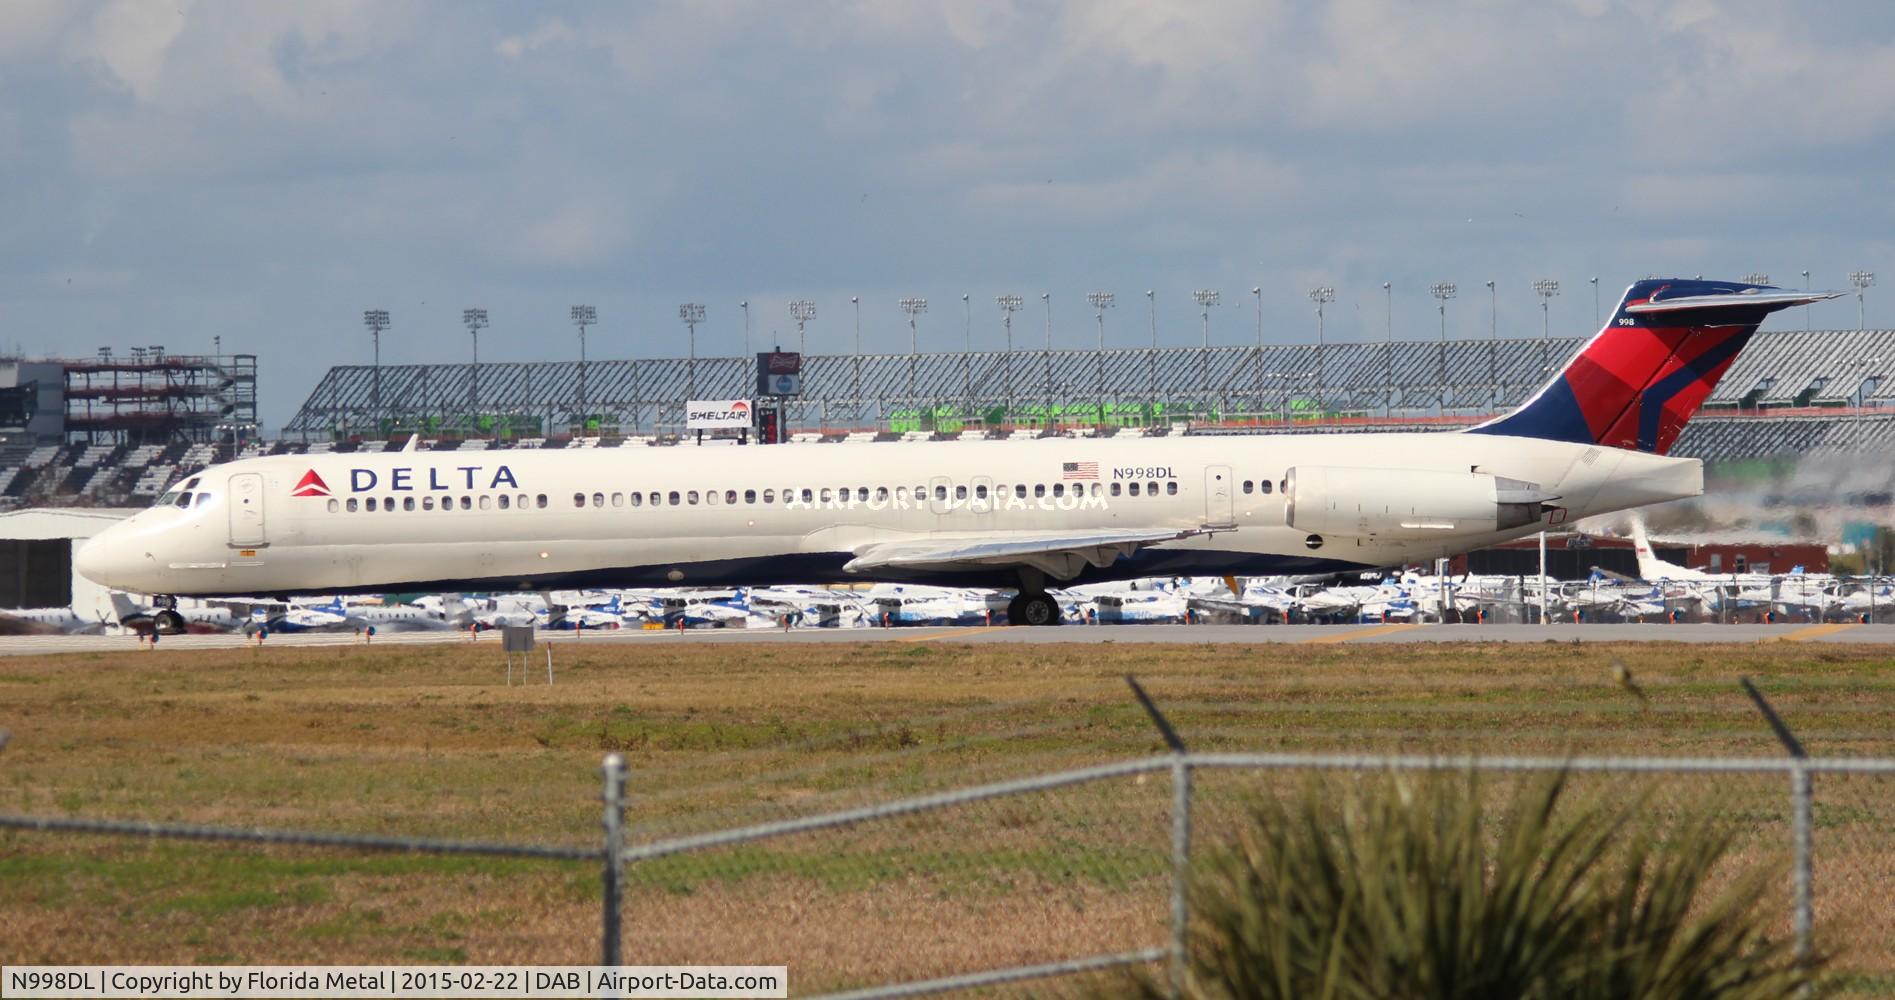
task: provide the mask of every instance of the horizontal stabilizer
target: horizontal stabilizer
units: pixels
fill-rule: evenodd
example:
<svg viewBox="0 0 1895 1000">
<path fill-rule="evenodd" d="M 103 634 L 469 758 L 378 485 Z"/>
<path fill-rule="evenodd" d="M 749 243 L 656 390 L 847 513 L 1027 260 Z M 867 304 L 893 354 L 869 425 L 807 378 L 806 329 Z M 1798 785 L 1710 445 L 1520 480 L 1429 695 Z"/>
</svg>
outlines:
<svg viewBox="0 0 1895 1000">
<path fill-rule="evenodd" d="M 1765 289 L 1760 286 L 1743 291 L 1661 297 L 1657 295 L 1645 302 L 1628 304 L 1623 308 L 1625 312 L 1635 314 L 1674 312 L 1689 310 L 1735 308 L 1753 309 L 1762 308 L 1767 312 L 1838 298 L 1848 293 L 1839 291 L 1823 291 L 1819 292 Z"/>
</svg>

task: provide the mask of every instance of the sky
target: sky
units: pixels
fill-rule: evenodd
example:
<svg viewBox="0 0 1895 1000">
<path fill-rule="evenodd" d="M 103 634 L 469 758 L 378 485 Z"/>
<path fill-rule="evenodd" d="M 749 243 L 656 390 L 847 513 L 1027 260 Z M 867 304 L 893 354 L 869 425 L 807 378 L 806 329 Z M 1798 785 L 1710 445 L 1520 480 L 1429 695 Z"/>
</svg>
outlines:
<svg viewBox="0 0 1895 1000">
<path fill-rule="evenodd" d="M 908 349 L 902 297 L 926 297 L 921 350 L 1000 347 L 999 294 L 1023 294 L 1014 342 L 1055 346 L 1093 346 L 1100 332 L 1087 292 L 1115 292 L 1103 329 L 1110 345 L 1173 344 L 1204 336 L 1194 289 L 1221 291 L 1208 323 L 1213 344 L 1307 343 L 1317 335 L 1311 287 L 1333 286 L 1324 335 L 1339 340 L 1439 337 L 1442 321 L 1429 284 L 1458 284 L 1444 316 L 1448 337 L 1590 333 L 1595 276 L 1606 304 L 1642 275 L 1771 276 L 1778 285 L 1845 288 L 1852 269 L 1894 274 L 1895 4 L 1848 0 L 1823 3 L 1444 0 L 1010 2 L 516 4 L 4 0 L 0 24 L 0 352 L 71 356 L 138 345 L 257 353 L 266 430 L 284 422 L 329 365 L 370 361 L 363 309 L 388 309 L 384 363 L 467 360 L 463 307 L 487 308 L 482 360 L 577 358 L 569 306 L 596 305 L 590 357 L 684 355 L 679 303 L 704 303 L 698 353 L 727 356 L 796 337 L 786 302 L 815 300 L 810 352 L 852 351 L 858 298 L 864 351 Z M 1814 324 L 1852 328 L 1858 306 L 1850 299 L 1813 308 Z M 1869 290 L 1868 324 L 1895 323 L 1895 289 Z M 1543 318 L 1533 280 L 1562 282 Z"/>
</svg>

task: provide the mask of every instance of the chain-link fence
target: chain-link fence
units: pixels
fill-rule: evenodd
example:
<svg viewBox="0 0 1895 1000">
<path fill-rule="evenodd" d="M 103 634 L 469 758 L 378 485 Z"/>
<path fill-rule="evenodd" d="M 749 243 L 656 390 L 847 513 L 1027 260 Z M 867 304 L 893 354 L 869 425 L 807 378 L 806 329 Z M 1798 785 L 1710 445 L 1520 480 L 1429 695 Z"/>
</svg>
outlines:
<svg viewBox="0 0 1895 1000">
<path fill-rule="evenodd" d="M 638 797 L 617 754 L 603 765 L 601 839 L 590 845 L 560 846 L 256 830 L 0 814 L 0 828 L 209 841 L 340 851 L 480 855 L 573 865 L 600 905 L 595 953 L 604 964 L 711 964 L 736 962 L 788 965 L 797 995 L 901 996 L 1032 981 L 1037 991 L 1074 991 L 1136 974 L 1162 986 L 1185 956 L 1193 872 L 1264 812 L 1260 804 L 1313 792 L 1342 802 L 1357 783 L 1434 774 L 1466 779 L 1497 799 L 1530 775 L 1565 774 L 1576 795 L 1621 804 L 1637 825 L 1663 830 L 1706 819 L 1729 837 L 1731 866 L 1782 872 L 1774 905 L 1784 934 L 1838 956 L 1839 969 L 1860 982 L 1895 982 L 1895 947 L 1885 929 L 1895 923 L 1895 759 L 1551 757 L 1481 757 L 1185 752 L 1179 752 L 722 829 L 650 837 L 636 822 Z M 304 960 L 302 956 L 256 954 L 243 961 Z"/>
</svg>

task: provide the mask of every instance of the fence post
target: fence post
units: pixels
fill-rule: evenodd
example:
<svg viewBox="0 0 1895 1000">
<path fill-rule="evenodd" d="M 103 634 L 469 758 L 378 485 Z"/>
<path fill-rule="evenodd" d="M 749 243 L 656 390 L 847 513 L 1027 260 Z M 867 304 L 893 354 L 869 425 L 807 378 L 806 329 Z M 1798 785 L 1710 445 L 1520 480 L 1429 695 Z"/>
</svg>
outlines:
<svg viewBox="0 0 1895 1000">
<path fill-rule="evenodd" d="M 615 967 L 621 964 L 621 907 L 623 860 L 623 819 L 625 774 L 625 762 L 620 754 L 610 754 L 603 760 L 603 793 L 602 896 L 603 900 L 601 965 Z"/>
<path fill-rule="evenodd" d="M 1171 888 L 1171 907 L 1172 929 L 1169 968 L 1169 997 L 1176 1000 L 1182 995 L 1186 970 L 1186 942 L 1188 923 L 1188 889 L 1190 840 L 1191 772 L 1187 747 L 1165 716 L 1133 676 L 1127 674 L 1125 679 L 1140 704 L 1148 714 L 1173 754 L 1172 777 L 1173 790 L 1172 823 L 1173 880 Z"/>
<path fill-rule="evenodd" d="M 1812 954 L 1813 915 L 1812 861 L 1811 838 L 1812 780 L 1806 764 L 1809 754 L 1783 720 L 1748 677 L 1739 681 L 1791 758 L 1793 877 L 1793 927 L 1796 940 L 1795 952 L 1798 963 L 1805 963 Z"/>
<path fill-rule="evenodd" d="M 1175 1000 L 1183 994 L 1186 969 L 1186 940 L 1189 916 L 1187 898 L 1191 828 L 1192 773 L 1187 755 L 1180 751 L 1175 755 L 1172 769 L 1173 789 L 1173 815 L 1172 846 L 1173 878 L 1171 890 L 1172 939 L 1169 968 L 1170 996 Z"/>
<path fill-rule="evenodd" d="M 1807 963 L 1812 954 L 1813 914 L 1812 864 L 1812 784 L 1809 772 L 1799 757 L 1793 765 L 1791 776 L 1793 819 L 1793 893 L 1795 948 L 1798 963 Z"/>
</svg>

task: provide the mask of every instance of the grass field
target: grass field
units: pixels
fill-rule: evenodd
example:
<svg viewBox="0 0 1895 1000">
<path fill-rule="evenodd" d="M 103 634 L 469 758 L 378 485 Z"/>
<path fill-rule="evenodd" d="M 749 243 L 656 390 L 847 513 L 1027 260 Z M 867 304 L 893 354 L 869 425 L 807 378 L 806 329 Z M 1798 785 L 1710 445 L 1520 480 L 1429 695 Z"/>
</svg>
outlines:
<svg viewBox="0 0 1895 1000">
<path fill-rule="evenodd" d="M 1815 754 L 1895 755 L 1895 648 L 1864 646 L 1751 645 L 1000 646 L 918 641 L 825 646 L 563 646 L 556 685 L 504 686 L 497 652 L 452 646 L 91 654 L 0 659 L 0 722 L 14 737 L 0 757 L 0 811 L 588 845 L 599 838 L 598 763 L 605 752 L 630 760 L 632 842 L 1154 753 L 1164 746 L 1121 680 L 1135 672 L 1195 749 L 1777 755 L 1781 750 L 1735 682 L 1753 675 Z M 627 961 L 787 962 L 797 991 L 1163 943 L 1170 785 L 1160 776 L 1106 783 L 634 866 L 625 911 Z M 588 864 L 226 847 L 0 832 L 0 957 L 7 962 L 595 962 L 599 873 Z M 1824 942 L 1855 949 L 1847 964 L 1876 973 L 1858 984 L 1873 993 L 1895 964 L 1883 935 L 1895 886 L 1895 786 L 1841 778 L 1818 786 L 1817 887 Z M 1785 853 L 1781 779 L 1692 780 L 1650 788 L 1658 807 L 1684 811 L 1714 799 L 1758 828 L 1751 849 L 1773 863 Z M 1255 776 L 1216 774 L 1200 828 L 1211 839 Z M 1614 660 L 1626 664 L 1649 699 L 1644 704 L 1611 680 Z"/>
</svg>

